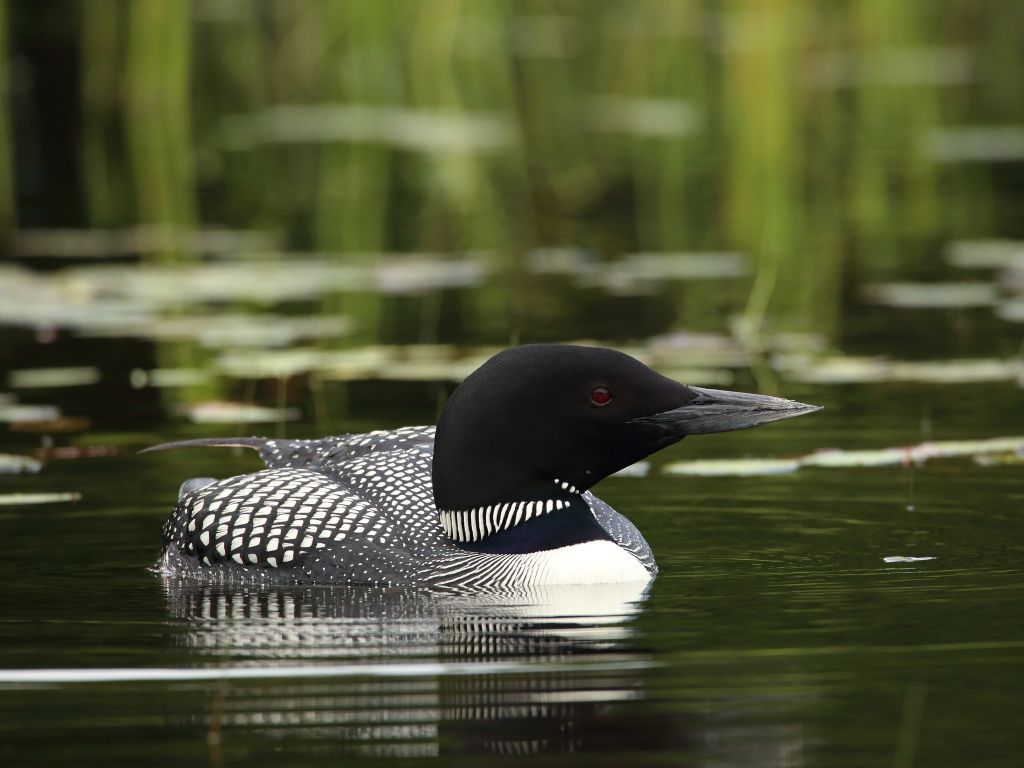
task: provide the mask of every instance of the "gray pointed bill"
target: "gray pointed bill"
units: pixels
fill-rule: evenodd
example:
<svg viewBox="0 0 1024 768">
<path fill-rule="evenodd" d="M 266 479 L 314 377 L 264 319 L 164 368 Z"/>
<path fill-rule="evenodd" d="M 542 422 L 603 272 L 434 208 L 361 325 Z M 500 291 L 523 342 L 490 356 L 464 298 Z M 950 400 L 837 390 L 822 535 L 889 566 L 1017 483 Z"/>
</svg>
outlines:
<svg viewBox="0 0 1024 768">
<path fill-rule="evenodd" d="M 776 421 L 792 418 L 821 410 L 821 406 L 812 405 L 776 397 L 740 392 L 711 389 L 690 386 L 696 396 L 681 407 L 633 420 L 633 422 L 656 426 L 680 437 L 690 435 L 708 434 L 745 429 Z"/>
</svg>

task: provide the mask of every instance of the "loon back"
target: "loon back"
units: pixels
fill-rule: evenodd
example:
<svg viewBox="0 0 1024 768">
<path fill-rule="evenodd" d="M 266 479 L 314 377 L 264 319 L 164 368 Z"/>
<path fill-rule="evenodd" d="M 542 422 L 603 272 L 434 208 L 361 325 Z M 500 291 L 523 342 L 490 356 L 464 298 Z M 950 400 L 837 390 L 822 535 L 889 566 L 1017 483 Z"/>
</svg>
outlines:
<svg viewBox="0 0 1024 768">
<path fill-rule="evenodd" d="M 198 446 L 239 446 L 257 449 L 268 469 L 219 481 L 208 478 L 188 480 L 164 529 L 164 550 L 156 569 L 200 582 L 418 584 L 472 589 L 537 584 L 647 581 L 658 572 L 650 547 L 633 524 L 590 493 L 588 488 L 604 477 L 690 434 L 738 429 L 806 413 L 818 408 L 776 398 L 688 387 L 661 376 L 634 359 L 612 350 L 558 345 L 529 345 L 500 352 L 455 389 L 436 428 L 414 427 L 312 440 L 278 440 L 251 438 L 186 440 L 145 450 Z"/>
</svg>

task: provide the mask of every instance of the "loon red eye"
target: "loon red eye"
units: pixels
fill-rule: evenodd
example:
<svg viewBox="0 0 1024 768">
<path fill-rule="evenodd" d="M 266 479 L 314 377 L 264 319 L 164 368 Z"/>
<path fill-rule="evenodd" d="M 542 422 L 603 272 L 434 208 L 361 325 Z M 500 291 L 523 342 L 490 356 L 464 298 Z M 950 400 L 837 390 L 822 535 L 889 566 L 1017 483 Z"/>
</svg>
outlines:
<svg viewBox="0 0 1024 768">
<path fill-rule="evenodd" d="M 612 400 L 612 394 L 606 387 L 596 387 L 591 394 L 591 399 L 592 403 L 598 406 L 607 406 Z"/>
</svg>

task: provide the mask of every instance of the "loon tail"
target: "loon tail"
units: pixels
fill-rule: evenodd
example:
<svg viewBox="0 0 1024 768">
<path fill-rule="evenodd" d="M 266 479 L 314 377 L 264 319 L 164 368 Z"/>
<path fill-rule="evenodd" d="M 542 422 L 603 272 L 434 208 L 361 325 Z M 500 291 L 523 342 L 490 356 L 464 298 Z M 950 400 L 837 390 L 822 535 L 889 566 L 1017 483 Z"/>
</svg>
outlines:
<svg viewBox="0 0 1024 768">
<path fill-rule="evenodd" d="M 335 443 L 329 439 L 325 441 L 276 439 L 256 437 L 221 437 L 190 439 L 162 443 L 142 449 L 139 453 L 155 452 L 179 448 L 198 447 L 214 447 L 249 448 L 255 450 L 266 465 L 271 468 L 287 466 L 296 467 L 304 467 L 322 457 L 320 454 L 323 449 L 332 447 Z"/>
<path fill-rule="evenodd" d="M 178 448 L 197 447 L 222 447 L 249 448 L 255 450 L 269 468 L 291 467 L 298 468 L 316 468 L 320 471 L 329 471 L 336 463 L 371 453 L 395 450 L 421 450 L 432 451 L 434 427 L 406 427 L 386 433 L 373 433 L 369 435 L 343 435 L 314 439 L 282 439 L 255 437 L 224 437 L 189 439 L 158 444 L 142 449 L 140 453 L 154 452 Z"/>
<path fill-rule="evenodd" d="M 270 440 L 266 438 L 253 437 L 249 438 L 241 437 L 234 438 L 207 438 L 189 439 L 162 443 L 141 449 L 139 453 L 153 452 L 186 447 L 229 447 L 250 448 L 260 452 Z"/>
</svg>

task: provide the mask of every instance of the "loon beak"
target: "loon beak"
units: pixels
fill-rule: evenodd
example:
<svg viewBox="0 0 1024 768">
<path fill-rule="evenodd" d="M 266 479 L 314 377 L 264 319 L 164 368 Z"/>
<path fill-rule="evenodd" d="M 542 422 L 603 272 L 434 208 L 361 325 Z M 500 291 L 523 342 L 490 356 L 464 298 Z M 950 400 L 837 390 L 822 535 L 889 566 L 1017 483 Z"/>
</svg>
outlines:
<svg viewBox="0 0 1024 768">
<path fill-rule="evenodd" d="M 791 400 L 771 396 L 696 387 L 687 387 L 697 395 L 680 407 L 648 416 L 634 419 L 632 423 L 640 423 L 655 426 L 676 437 L 734 431 L 753 427 L 763 424 L 795 417 L 821 410 L 821 406 L 810 405 Z"/>
</svg>

